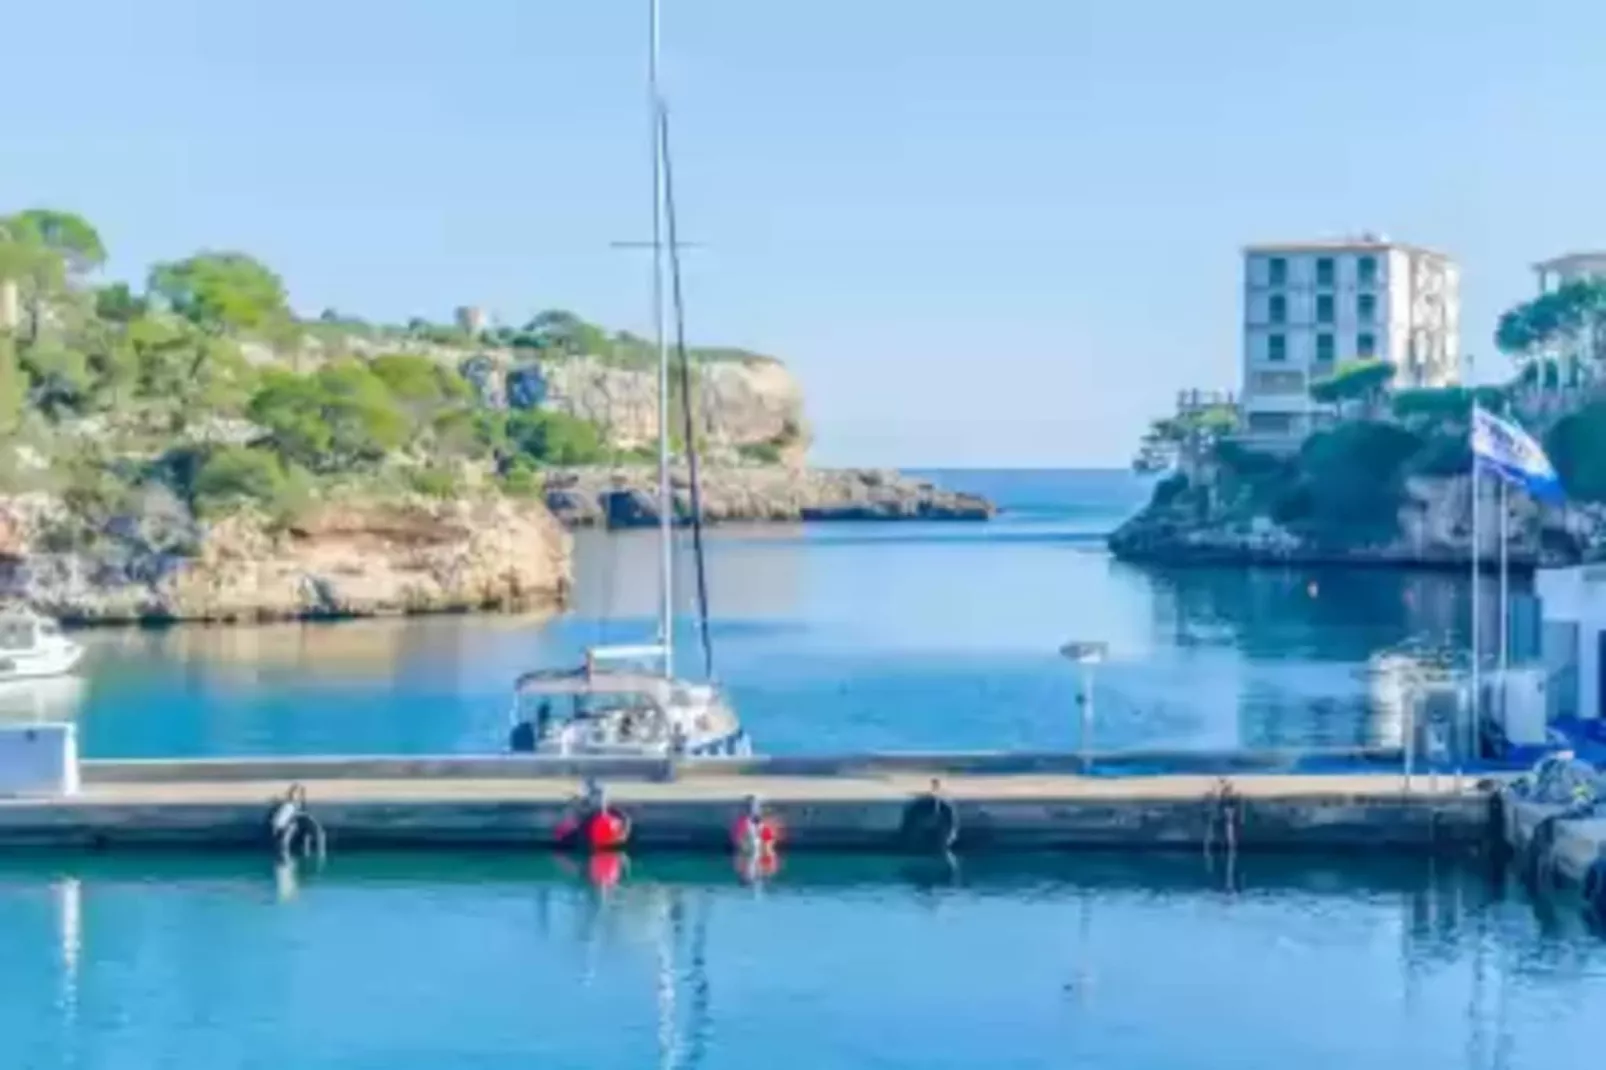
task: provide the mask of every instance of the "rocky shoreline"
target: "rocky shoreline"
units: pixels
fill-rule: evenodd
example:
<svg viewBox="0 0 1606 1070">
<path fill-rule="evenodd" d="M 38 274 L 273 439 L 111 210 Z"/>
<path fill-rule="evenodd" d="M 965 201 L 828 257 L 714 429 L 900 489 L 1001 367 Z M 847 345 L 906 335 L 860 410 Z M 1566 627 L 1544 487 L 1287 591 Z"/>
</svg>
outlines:
<svg viewBox="0 0 1606 1070">
<path fill-rule="evenodd" d="M 201 521 L 169 489 L 153 484 L 113 511 L 93 511 L 53 493 L 0 494 L 0 601 L 14 599 L 73 624 L 238 623 L 479 611 L 558 610 L 568 598 L 572 577 L 572 540 L 566 527 L 642 527 L 658 523 L 655 473 L 650 467 L 572 469 L 553 472 L 542 500 L 486 492 L 454 498 L 348 499 L 320 502 L 286 522 L 251 509 Z M 995 514 L 992 503 L 891 472 L 728 466 L 703 472 L 705 514 L 710 523 L 941 519 L 985 520 Z M 687 509 L 687 475 L 676 473 L 677 505 Z"/>
<path fill-rule="evenodd" d="M 708 523 L 942 520 L 985 521 L 996 515 L 996 506 L 979 496 L 949 490 L 889 470 L 828 469 L 728 465 L 700 469 L 702 516 Z M 547 477 L 545 502 L 559 520 L 569 527 L 635 528 L 657 524 L 660 517 L 655 470 L 647 465 L 624 468 L 594 467 L 562 470 Z M 689 474 L 684 468 L 672 472 L 676 512 L 681 517 L 690 516 Z"/>
<path fill-rule="evenodd" d="M 293 523 L 281 525 L 251 511 L 200 524 L 172 497 L 152 490 L 129 511 L 92 521 L 69 511 L 58 497 L 36 494 L 0 498 L 0 594 L 74 624 L 156 624 L 186 621 L 233 623 L 518 609 L 556 610 L 566 601 L 571 583 L 570 537 L 540 503 L 496 497 L 450 501 L 423 499 L 378 503 L 350 502 L 320 506 Z"/>
<path fill-rule="evenodd" d="M 1216 507 L 1208 485 L 1168 496 L 1162 489 L 1146 507 L 1108 536 L 1108 545 L 1115 558 L 1134 563 L 1173 566 L 1206 565 L 1279 566 L 1351 565 L 1433 569 L 1470 568 L 1473 556 L 1471 480 L 1464 477 L 1416 477 L 1405 481 L 1392 531 L 1383 536 L 1362 536 L 1353 531 L 1304 531 L 1266 516 Z M 1541 508 L 1522 494 L 1511 494 L 1507 499 L 1508 558 L 1511 568 L 1524 571 L 1606 557 L 1606 507 L 1576 504 L 1563 509 Z M 1491 481 L 1486 480 L 1480 500 L 1483 518 L 1476 555 L 1492 567 L 1498 562 L 1498 499 Z"/>
</svg>

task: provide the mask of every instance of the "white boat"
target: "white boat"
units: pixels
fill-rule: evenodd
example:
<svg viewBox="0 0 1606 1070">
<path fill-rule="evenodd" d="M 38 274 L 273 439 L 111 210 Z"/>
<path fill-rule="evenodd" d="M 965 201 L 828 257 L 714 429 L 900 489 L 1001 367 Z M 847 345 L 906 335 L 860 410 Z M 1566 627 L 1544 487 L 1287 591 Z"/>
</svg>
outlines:
<svg viewBox="0 0 1606 1070">
<path fill-rule="evenodd" d="M 71 672 L 82 658 L 83 647 L 65 636 L 56 621 L 25 608 L 0 608 L 0 682 L 58 676 Z"/>
<path fill-rule="evenodd" d="M 670 478 L 670 361 L 667 340 L 664 274 L 666 252 L 672 272 L 680 366 L 686 374 L 680 317 L 680 286 L 666 111 L 658 83 L 658 1 L 650 0 L 649 82 L 651 91 L 654 205 L 652 219 L 653 289 L 659 380 L 658 498 L 659 502 L 659 614 L 657 639 L 651 644 L 590 648 L 579 666 L 537 670 L 521 676 L 516 683 L 509 746 L 514 752 L 550 755 L 602 756 L 745 755 L 752 750 L 735 710 L 711 681 L 694 682 L 676 676 L 674 637 L 673 500 Z M 702 568 L 696 452 L 688 448 L 698 569 Z M 706 677 L 713 676 L 708 642 L 705 585 L 698 583 Z M 690 405 L 690 384 L 682 381 L 682 403 Z"/>
<path fill-rule="evenodd" d="M 591 648 L 580 667 L 537 670 L 526 674 L 517 681 L 514 722 L 509 744 L 512 751 L 557 756 L 739 756 L 751 753 L 751 745 L 732 707 L 716 686 L 668 677 L 649 664 L 663 658 L 654 647 Z M 649 662 L 645 667 L 627 664 L 634 661 Z"/>
</svg>

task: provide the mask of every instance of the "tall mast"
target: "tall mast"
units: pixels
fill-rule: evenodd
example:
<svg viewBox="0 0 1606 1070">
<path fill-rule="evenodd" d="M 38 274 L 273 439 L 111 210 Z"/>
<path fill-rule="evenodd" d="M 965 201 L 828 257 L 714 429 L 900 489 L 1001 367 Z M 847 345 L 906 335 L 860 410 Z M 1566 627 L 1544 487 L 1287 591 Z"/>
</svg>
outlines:
<svg viewBox="0 0 1606 1070">
<path fill-rule="evenodd" d="M 664 293 L 663 221 L 665 202 L 661 112 L 663 105 L 659 81 L 660 26 L 660 0 L 649 0 L 649 81 L 653 192 L 652 230 L 655 337 L 658 361 L 658 424 L 659 428 L 658 491 L 660 522 L 660 577 L 659 638 L 663 653 L 663 673 L 666 678 L 673 677 L 673 503 L 670 483 L 669 364 Z"/>
</svg>

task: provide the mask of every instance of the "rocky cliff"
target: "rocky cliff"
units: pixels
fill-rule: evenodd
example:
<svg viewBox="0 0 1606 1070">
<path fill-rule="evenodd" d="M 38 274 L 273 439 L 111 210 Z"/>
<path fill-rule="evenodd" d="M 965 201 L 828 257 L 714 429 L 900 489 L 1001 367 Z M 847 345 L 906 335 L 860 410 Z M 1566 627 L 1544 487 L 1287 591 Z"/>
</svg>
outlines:
<svg viewBox="0 0 1606 1070">
<path fill-rule="evenodd" d="M 307 369 L 343 353 L 369 357 L 385 353 L 415 353 L 459 371 L 474 384 L 482 402 L 493 409 L 541 407 L 596 424 L 610 445 L 627 452 L 655 446 L 658 436 L 658 386 L 656 365 L 639 359 L 624 360 L 594 355 L 537 355 L 532 351 L 500 346 L 441 345 L 408 338 L 369 339 L 347 335 L 333 342 L 307 338 L 302 351 L 292 358 L 263 345 L 247 347 L 249 360 L 260 366 L 289 363 Z M 809 442 L 802 387 L 783 362 L 740 350 L 709 350 L 691 363 L 697 441 L 713 460 L 732 460 L 755 451 L 768 461 L 801 462 Z M 672 434 L 681 435 L 680 417 L 675 416 Z M 678 381 L 672 388 L 678 410 Z"/>
<path fill-rule="evenodd" d="M 1114 555 L 1126 560 L 1167 564 L 1233 563 L 1238 564 L 1354 563 L 1430 567 L 1469 566 L 1474 552 L 1470 477 L 1407 477 L 1400 487 L 1390 524 L 1330 524 L 1319 527 L 1275 517 L 1273 509 L 1245 509 L 1218 472 L 1209 472 L 1188 481 L 1176 476 L 1159 486 L 1152 502 L 1113 533 L 1108 542 Z M 1565 564 L 1606 555 L 1606 506 L 1575 505 L 1564 508 L 1541 507 L 1519 492 L 1507 494 L 1508 557 L 1515 568 Z M 1482 481 L 1480 539 L 1476 551 L 1482 560 L 1493 563 L 1498 555 L 1498 496 L 1491 479 Z"/>
<path fill-rule="evenodd" d="M 801 459 L 807 444 L 801 387 L 785 366 L 767 358 L 751 357 L 699 363 L 693 367 L 694 423 L 700 444 L 713 460 L 732 458 L 745 448 L 771 449 L 773 460 Z M 547 385 L 546 406 L 598 424 L 621 449 L 640 449 L 654 446 L 658 438 L 658 402 L 656 373 L 649 369 L 619 368 L 588 357 L 540 364 Z"/>
<path fill-rule="evenodd" d="M 570 581 L 569 538 L 541 503 L 489 497 L 445 502 L 427 499 L 372 503 L 348 502 L 319 505 L 291 524 L 279 527 L 252 510 L 207 523 L 194 520 L 182 504 L 154 489 L 124 511 L 92 519 L 55 496 L 37 493 L 0 498 L 0 596 L 24 599 L 43 611 L 73 622 L 241 621 L 497 609 L 556 607 L 565 599 Z"/>
<path fill-rule="evenodd" d="M 782 522 L 851 520 L 986 520 L 996 513 L 993 504 L 977 496 L 950 491 L 891 471 L 808 469 L 773 466 L 714 466 L 700 470 L 703 516 L 708 522 L 755 521 Z M 546 486 L 546 503 L 563 522 L 575 526 L 639 527 L 657 523 L 660 515 L 655 470 L 642 466 L 623 468 L 602 467 L 571 469 L 549 475 Z M 683 468 L 672 473 L 677 514 L 690 515 L 689 476 Z"/>
</svg>

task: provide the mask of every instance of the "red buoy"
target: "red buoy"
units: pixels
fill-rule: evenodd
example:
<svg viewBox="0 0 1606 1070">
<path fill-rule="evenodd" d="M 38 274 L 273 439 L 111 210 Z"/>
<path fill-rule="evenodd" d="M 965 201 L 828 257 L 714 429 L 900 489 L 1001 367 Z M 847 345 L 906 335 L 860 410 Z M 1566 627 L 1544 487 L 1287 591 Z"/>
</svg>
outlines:
<svg viewBox="0 0 1606 1070">
<path fill-rule="evenodd" d="M 632 824 L 625 815 L 609 806 L 599 808 L 583 807 L 564 816 L 553 830 L 554 843 L 559 849 L 587 852 L 611 851 L 624 848 L 629 838 Z"/>
<path fill-rule="evenodd" d="M 619 884 L 623 876 L 625 864 L 625 855 L 611 850 L 592 854 L 587 861 L 586 876 L 592 887 L 602 891 L 611 890 Z"/>
<path fill-rule="evenodd" d="M 772 816 L 744 814 L 737 819 L 732 828 L 732 843 L 738 850 L 745 851 L 774 847 L 779 843 L 781 830 L 778 822 Z"/>
<path fill-rule="evenodd" d="M 735 868 L 739 878 L 746 883 L 754 883 L 774 877 L 780 868 L 779 854 L 772 846 L 764 846 L 753 852 L 742 852 L 737 855 L 735 861 Z"/>
<path fill-rule="evenodd" d="M 602 809 L 592 813 L 586 821 L 584 828 L 584 844 L 593 851 L 612 851 L 624 847 L 629 837 L 629 823 L 623 815 L 611 809 Z"/>
</svg>

